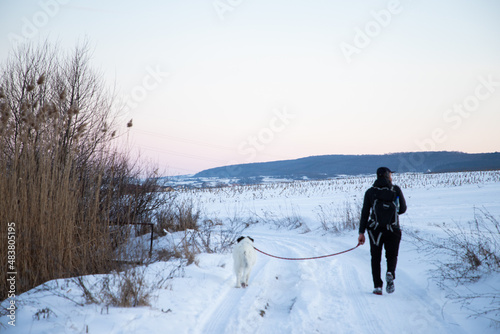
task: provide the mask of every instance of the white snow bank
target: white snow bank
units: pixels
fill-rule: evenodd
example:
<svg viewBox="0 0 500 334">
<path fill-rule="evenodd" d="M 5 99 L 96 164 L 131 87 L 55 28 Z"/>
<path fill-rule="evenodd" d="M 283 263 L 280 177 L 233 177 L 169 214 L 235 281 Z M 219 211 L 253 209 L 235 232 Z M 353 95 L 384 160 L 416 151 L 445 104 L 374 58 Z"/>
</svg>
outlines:
<svg viewBox="0 0 500 334">
<path fill-rule="evenodd" d="M 473 292 L 495 293 L 498 299 L 500 275 L 496 272 L 476 282 L 450 290 L 442 290 L 430 276 L 434 258 L 418 251 L 406 232 L 417 230 L 420 236 L 445 235 L 438 226 L 445 224 L 465 224 L 474 219 L 474 208 L 483 208 L 496 217 L 500 217 L 500 184 L 497 171 L 483 177 L 471 173 L 473 181 L 452 183 L 449 179 L 464 180 L 464 174 L 419 176 L 414 183 L 405 182 L 403 190 L 408 204 L 408 213 L 400 217 L 404 231 L 398 265 L 395 294 L 378 296 L 372 294 L 369 248 L 367 244 L 343 255 L 312 261 L 283 261 L 259 254 L 248 289 L 235 289 L 231 254 L 199 254 L 195 264 L 186 267 L 173 278 L 164 280 L 178 264 L 178 260 L 151 264 L 144 270 L 147 283 L 151 290 L 150 306 L 130 308 L 108 307 L 101 304 L 86 304 L 81 292 L 72 281 L 56 280 L 16 297 L 19 308 L 16 312 L 16 327 L 7 325 L 7 316 L 1 321 L 4 333 L 201 333 L 477 333 L 487 334 L 498 332 L 486 317 L 470 317 L 492 302 L 487 299 L 474 299 L 468 308 L 452 299 L 454 293 L 464 296 Z M 206 216 L 219 218 L 223 221 L 238 216 L 257 222 L 242 233 L 253 236 L 257 248 L 272 254 L 288 257 L 310 257 L 338 252 L 356 246 L 358 232 L 352 231 L 339 235 L 325 232 L 318 221 L 319 205 L 343 206 L 346 201 L 359 202 L 373 180 L 369 178 L 350 179 L 303 183 L 295 189 L 273 185 L 226 190 L 225 194 L 205 191 L 183 193 L 179 198 L 194 198 L 203 208 Z M 275 218 L 297 216 L 309 228 L 290 230 L 266 222 L 272 212 Z M 97 286 L 103 275 L 85 277 L 90 286 Z M 155 247 L 171 244 L 172 235 L 156 240 Z"/>
</svg>

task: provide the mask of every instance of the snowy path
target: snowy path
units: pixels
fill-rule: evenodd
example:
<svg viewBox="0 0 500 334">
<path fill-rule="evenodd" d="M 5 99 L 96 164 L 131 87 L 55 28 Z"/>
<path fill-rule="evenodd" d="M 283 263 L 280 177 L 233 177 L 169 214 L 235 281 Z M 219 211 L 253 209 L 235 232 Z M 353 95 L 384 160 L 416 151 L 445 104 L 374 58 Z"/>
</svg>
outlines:
<svg viewBox="0 0 500 334">
<path fill-rule="evenodd" d="M 441 307 L 423 287 L 419 287 L 403 269 L 398 270 L 397 291 L 391 295 L 376 296 L 371 293 L 372 284 L 369 269 L 369 246 L 365 245 L 353 251 L 336 257 L 310 261 L 287 261 L 270 258 L 259 253 L 257 264 L 251 276 L 250 285 L 247 289 L 237 289 L 233 287 L 235 279 L 232 275 L 222 282 L 217 290 L 217 297 L 209 303 L 209 307 L 199 316 L 196 327 L 191 333 L 334 333 L 464 333 L 454 322 L 450 314 L 443 318 Z M 255 232 L 256 247 L 273 254 L 291 257 L 304 257 L 327 254 L 353 247 L 345 242 L 340 242 L 338 238 L 301 235 L 289 235 L 273 232 Z"/>
<path fill-rule="evenodd" d="M 408 243 L 402 243 L 396 281 L 396 293 L 378 296 L 371 294 L 372 286 L 369 264 L 369 246 L 365 245 L 345 254 L 324 259 L 303 261 L 288 261 L 271 258 L 259 253 L 256 265 L 250 278 L 249 287 L 245 289 L 235 288 L 231 254 L 200 254 L 199 263 L 188 266 L 184 277 L 174 278 L 169 286 L 159 290 L 150 307 L 128 308 L 110 308 L 108 312 L 98 305 L 75 307 L 73 303 L 45 291 L 35 292 L 32 296 L 26 295 L 26 301 L 19 313 L 18 327 L 7 328 L 7 333 L 86 333 L 139 333 L 234 334 L 257 333 L 267 334 L 352 333 L 440 333 L 471 333 L 475 322 L 467 322 L 468 328 L 462 328 L 466 314 L 456 314 L 457 308 L 452 306 L 436 288 L 429 284 L 420 266 L 412 266 L 412 261 L 420 262 Z M 356 238 L 355 232 L 342 236 L 314 233 L 300 234 L 295 231 L 277 231 L 259 228 L 248 232 L 255 240 L 255 246 L 268 253 L 288 257 L 308 257 L 328 254 L 352 248 Z M 54 312 L 54 317 L 34 321 L 32 314 L 46 307 Z M 157 263 L 152 270 L 161 272 L 162 263 Z M 72 298 L 77 299 L 78 291 L 74 289 Z M 415 272 L 420 273 L 421 279 L 415 280 Z M 495 329 L 489 329 L 483 333 L 493 333 Z"/>
</svg>

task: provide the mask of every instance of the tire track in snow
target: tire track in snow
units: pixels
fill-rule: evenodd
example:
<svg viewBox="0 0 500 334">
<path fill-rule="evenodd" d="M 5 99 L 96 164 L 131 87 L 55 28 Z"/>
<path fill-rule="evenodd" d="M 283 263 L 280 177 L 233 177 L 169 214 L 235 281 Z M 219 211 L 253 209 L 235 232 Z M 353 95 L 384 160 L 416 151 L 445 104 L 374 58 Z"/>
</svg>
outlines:
<svg viewBox="0 0 500 334">
<path fill-rule="evenodd" d="M 371 290 L 362 290 L 370 282 L 361 282 L 359 275 L 359 268 L 369 271 L 369 261 L 360 261 L 358 253 L 346 256 L 307 261 L 290 261 L 275 259 L 259 254 L 256 266 L 251 276 L 250 285 L 247 289 L 234 289 L 234 275 L 221 284 L 220 296 L 201 317 L 194 333 L 265 333 L 271 331 L 275 333 L 329 332 L 339 324 L 343 330 L 361 331 L 367 333 L 379 333 L 385 329 L 390 330 L 394 329 L 389 320 L 379 319 L 380 312 L 373 313 L 372 309 L 377 302 L 374 298 L 381 298 L 371 294 Z M 278 239 L 273 232 L 268 234 L 254 235 L 257 247 L 273 254 L 290 257 L 305 257 L 325 254 L 332 251 L 332 243 L 330 238 L 324 238 L 292 235 L 288 237 L 282 234 Z M 336 243 L 335 248 L 343 248 L 343 243 Z M 258 311 L 265 312 L 263 316 Z"/>
<path fill-rule="evenodd" d="M 352 254 L 348 256 L 349 260 L 344 267 L 345 272 L 342 276 L 344 280 L 343 284 L 347 291 L 350 298 L 346 300 L 351 303 L 354 309 L 357 323 L 359 327 L 359 332 L 374 333 L 389 333 L 396 332 L 404 334 L 415 333 L 449 333 L 441 325 L 439 321 L 433 320 L 431 326 L 426 326 L 424 330 L 420 325 L 419 321 L 412 322 L 410 318 L 415 311 L 430 313 L 432 300 L 424 291 L 420 291 L 416 295 L 414 289 L 409 288 L 413 283 L 401 278 L 403 275 L 401 265 L 398 269 L 398 280 L 396 280 L 396 292 L 392 294 L 386 294 L 385 289 L 382 296 L 378 296 L 371 293 L 372 285 L 370 262 L 370 255 L 368 251 L 363 254 Z M 360 280 L 360 270 L 364 271 L 365 279 Z M 385 261 L 382 259 L 382 272 L 384 272 Z"/>
<path fill-rule="evenodd" d="M 371 294 L 372 285 L 370 263 L 370 256 L 369 251 L 362 254 L 351 253 L 346 256 L 348 260 L 343 268 L 345 272 L 342 276 L 344 285 L 350 297 L 347 301 L 351 303 L 358 317 L 356 321 L 360 325 L 359 332 L 376 333 L 391 333 L 395 332 L 403 334 L 432 333 L 440 334 L 445 333 L 465 333 L 452 322 L 446 321 L 441 317 L 441 308 L 436 300 L 423 288 L 417 285 L 410 276 L 404 270 L 405 263 L 401 260 L 398 265 L 396 285 L 396 291 L 392 294 L 386 294 L 385 289 L 382 297 Z M 360 276 L 361 269 L 366 278 L 361 281 Z M 384 257 L 382 263 L 382 272 L 385 272 Z"/>
<path fill-rule="evenodd" d="M 422 288 L 417 286 L 400 267 L 399 271 L 396 293 L 390 295 L 376 296 L 371 293 L 371 280 L 369 254 L 365 248 L 364 252 L 355 251 L 338 257 L 307 261 L 290 261 L 271 258 L 259 253 L 256 265 L 250 279 L 250 286 L 246 289 L 234 289 L 234 277 L 231 266 L 227 266 L 231 271 L 230 277 L 220 284 L 219 296 L 199 318 L 198 324 L 194 333 L 198 334 L 223 333 L 283 333 L 330 332 L 336 328 L 352 332 L 375 333 L 395 332 L 404 333 L 418 333 L 423 330 L 428 333 L 460 333 L 459 329 L 441 319 L 438 312 L 439 304 Z M 351 246 L 328 237 L 289 235 L 270 232 L 266 233 L 255 233 L 256 247 L 272 254 L 289 257 L 306 257 L 320 255 Z"/>
<path fill-rule="evenodd" d="M 297 315 L 300 319 L 293 321 L 297 331 L 328 332 L 339 325 L 344 330 L 353 332 L 376 333 L 398 331 L 398 326 L 394 324 L 390 317 L 392 304 L 389 299 L 379 299 L 382 297 L 373 295 L 370 289 L 365 287 L 371 286 L 371 276 L 369 272 L 369 259 L 365 262 L 360 260 L 360 253 L 353 252 L 338 257 L 315 260 L 293 261 L 284 261 L 296 265 L 296 275 L 300 275 L 296 306 L 301 310 Z M 326 254 L 333 251 L 332 240 L 327 237 L 323 239 L 317 236 L 303 237 L 287 239 L 281 237 L 277 243 L 281 246 L 279 255 L 286 256 L 306 257 Z M 359 269 L 367 271 L 368 279 L 361 280 L 359 276 Z M 335 248 L 349 248 L 353 245 L 346 245 L 342 242 L 335 244 Z M 386 310 L 387 317 L 380 317 L 379 309 Z"/>
<path fill-rule="evenodd" d="M 267 278 L 268 292 L 267 297 L 269 308 L 258 333 L 293 333 L 296 329 L 296 325 L 292 319 L 294 312 L 297 308 L 297 303 L 300 293 L 300 285 L 302 278 L 302 274 L 297 261 L 289 261 L 271 258 L 260 253 L 260 258 L 267 258 L 268 263 L 267 267 L 269 274 Z M 276 233 L 273 233 L 269 236 L 260 236 L 263 240 L 262 247 L 271 253 L 286 256 L 297 257 L 303 255 L 297 249 L 297 241 L 289 240 L 284 237 L 276 238 Z"/>
<path fill-rule="evenodd" d="M 303 278 L 301 281 L 301 286 L 310 290 L 309 293 L 301 293 L 300 296 L 302 302 L 307 304 L 307 313 L 302 315 L 301 323 L 303 331 L 313 331 L 322 333 L 334 331 L 341 326 L 339 332 L 356 332 L 356 322 L 353 325 L 350 302 L 351 296 L 354 292 L 345 289 L 346 281 L 352 289 L 356 284 L 351 281 L 351 277 L 343 275 L 343 269 L 346 261 L 344 255 L 340 256 L 313 260 L 296 261 L 299 263 Z M 293 240 L 291 244 L 296 249 L 300 249 L 299 257 L 307 257 L 327 254 L 352 247 L 352 245 L 346 246 L 334 242 L 328 237 L 322 238 L 317 236 L 305 237 Z"/>
<path fill-rule="evenodd" d="M 258 254 L 258 259 L 250 278 L 249 287 L 245 289 L 234 288 L 234 274 L 221 284 L 220 297 L 212 303 L 209 309 L 200 316 L 198 323 L 193 333 L 202 334 L 219 333 L 267 333 L 271 328 L 273 333 L 290 333 L 290 328 L 287 320 L 290 312 L 294 305 L 297 293 L 293 292 L 300 280 L 300 275 L 297 275 L 297 263 L 293 264 L 274 259 Z M 276 233 L 253 236 L 258 240 L 255 245 L 263 245 L 271 252 L 287 252 L 293 256 L 301 256 L 296 252 L 297 241 L 276 241 Z M 232 274 L 232 265 L 230 269 Z"/>
<path fill-rule="evenodd" d="M 232 266 L 229 266 L 231 272 L 231 276 L 221 284 L 221 294 L 219 298 L 211 304 L 210 308 L 200 316 L 200 319 L 193 333 L 206 334 L 217 334 L 242 332 L 235 329 L 242 326 L 241 321 L 245 322 L 244 316 L 252 307 L 256 300 L 260 300 L 260 296 L 263 294 L 262 287 L 255 283 L 255 281 L 263 280 L 260 278 L 265 275 L 266 261 L 260 263 L 258 261 L 251 275 L 248 288 L 235 288 L 235 279 Z"/>
<path fill-rule="evenodd" d="M 295 277 L 294 290 L 290 298 L 291 302 L 288 311 L 287 322 L 291 328 L 288 332 L 297 333 L 311 332 L 328 333 L 340 323 L 343 322 L 342 329 L 349 331 L 352 326 L 346 321 L 344 297 L 338 283 L 339 269 L 338 260 L 333 258 L 323 258 L 325 259 L 293 261 L 273 259 L 274 263 L 284 266 L 290 274 L 285 276 L 288 281 Z M 324 242 L 317 237 L 311 238 L 305 235 L 300 236 L 292 235 L 289 239 L 282 235 L 278 239 L 273 235 L 273 243 L 279 248 L 272 254 L 288 257 L 307 257 L 325 254 L 332 251 L 332 243 L 328 241 Z M 266 252 L 270 250 L 266 244 Z"/>
<path fill-rule="evenodd" d="M 265 262 L 265 266 L 261 276 L 255 278 L 255 284 L 262 286 L 262 290 L 259 296 L 260 300 L 260 310 L 264 312 L 259 320 L 258 326 L 254 326 L 252 333 L 271 333 L 275 334 L 291 332 L 291 327 L 289 319 L 291 311 L 294 307 L 297 297 L 297 287 L 300 281 L 300 275 L 297 274 L 297 269 L 296 265 L 291 265 L 289 261 L 285 261 L 271 258 L 259 253 L 257 261 Z M 296 252 L 292 252 L 289 242 L 283 238 L 277 238 L 277 232 L 256 234 L 256 247 L 264 249 L 275 254 L 283 253 L 297 255 Z M 247 323 L 252 322 L 253 315 L 249 314 L 246 321 Z"/>
<path fill-rule="evenodd" d="M 363 286 L 359 278 L 357 269 L 351 264 L 347 264 L 342 267 L 341 273 L 339 278 L 345 291 L 346 291 L 344 300 L 352 306 L 354 315 L 358 315 L 360 319 L 356 319 L 353 317 L 354 322 L 358 324 L 363 328 L 363 332 L 375 334 L 385 332 L 381 330 L 382 327 L 377 317 L 373 312 L 368 301 L 367 293 L 359 291 Z"/>
<path fill-rule="evenodd" d="M 443 318 L 442 311 L 442 307 L 424 288 L 420 287 L 413 281 L 412 277 L 405 272 L 404 268 L 398 271 L 398 278 L 400 278 L 401 288 L 404 292 L 405 299 L 414 306 L 410 314 L 408 314 L 408 319 L 411 329 L 401 334 L 412 333 L 419 333 L 423 332 L 430 333 L 434 333 L 465 334 L 466 332 L 456 324 L 452 315 L 446 314 Z"/>
<path fill-rule="evenodd" d="M 231 315 L 237 306 L 240 299 L 243 294 L 243 292 L 237 289 L 227 289 L 214 304 L 208 312 L 208 314 L 205 314 L 200 321 L 199 326 L 202 329 L 195 330 L 195 333 L 205 334 L 206 333 L 226 333 L 226 329 L 228 325 L 228 319 L 232 319 Z"/>
</svg>

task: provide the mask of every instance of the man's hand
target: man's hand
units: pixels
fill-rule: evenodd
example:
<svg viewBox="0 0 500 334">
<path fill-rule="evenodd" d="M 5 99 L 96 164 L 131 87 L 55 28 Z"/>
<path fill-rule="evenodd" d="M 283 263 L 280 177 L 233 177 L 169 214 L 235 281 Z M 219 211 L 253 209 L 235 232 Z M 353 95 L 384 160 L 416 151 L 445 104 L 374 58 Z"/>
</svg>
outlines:
<svg viewBox="0 0 500 334">
<path fill-rule="evenodd" d="M 364 233 L 360 233 L 358 237 L 358 242 L 361 246 L 362 245 L 365 243 L 365 237 Z"/>
</svg>

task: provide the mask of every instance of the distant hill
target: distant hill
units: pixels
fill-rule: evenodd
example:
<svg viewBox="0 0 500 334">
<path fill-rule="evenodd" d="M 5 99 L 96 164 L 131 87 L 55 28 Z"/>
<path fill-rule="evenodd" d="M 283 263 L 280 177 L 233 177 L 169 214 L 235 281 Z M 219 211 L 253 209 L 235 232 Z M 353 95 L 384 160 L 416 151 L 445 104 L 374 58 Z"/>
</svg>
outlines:
<svg viewBox="0 0 500 334">
<path fill-rule="evenodd" d="M 298 179 L 303 178 L 320 179 L 344 175 L 374 174 L 378 167 L 385 166 L 398 172 L 446 172 L 492 170 L 500 169 L 500 152 L 473 154 L 443 151 L 444 152 L 419 152 L 397 153 L 381 155 L 332 155 L 314 156 L 291 160 L 244 164 L 212 168 L 197 173 L 194 177 L 241 178 L 253 178 L 266 176 L 270 177 Z"/>
</svg>

